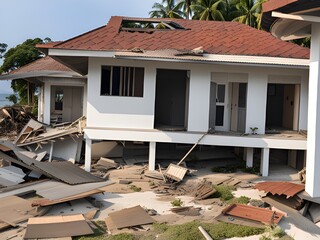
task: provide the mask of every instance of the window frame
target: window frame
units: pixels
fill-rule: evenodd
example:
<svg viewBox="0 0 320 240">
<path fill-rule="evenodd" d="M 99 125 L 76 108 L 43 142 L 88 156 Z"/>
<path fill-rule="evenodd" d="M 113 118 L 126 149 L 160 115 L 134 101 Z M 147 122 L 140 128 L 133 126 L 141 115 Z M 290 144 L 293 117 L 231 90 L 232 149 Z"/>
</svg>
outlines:
<svg viewBox="0 0 320 240">
<path fill-rule="evenodd" d="M 143 67 L 127 66 L 101 65 L 100 86 L 100 96 L 126 97 L 144 98 L 144 90 L 145 68 Z M 103 73 L 104 69 L 110 73 Z M 142 78 L 137 80 L 137 77 Z M 136 92 L 137 88 L 139 90 Z"/>
</svg>

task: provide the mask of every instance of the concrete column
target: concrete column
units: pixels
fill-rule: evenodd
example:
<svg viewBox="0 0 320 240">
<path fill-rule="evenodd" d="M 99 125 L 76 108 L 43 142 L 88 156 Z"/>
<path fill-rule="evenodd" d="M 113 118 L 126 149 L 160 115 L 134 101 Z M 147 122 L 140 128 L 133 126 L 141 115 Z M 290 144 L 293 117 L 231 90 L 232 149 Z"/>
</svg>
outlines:
<svg viewBox="0 0 320 240">
<path fill-rule="evenodd" d="M 156 142 L 150 142 L 149 145 L 149 169 L 150 171 L 154 171 L 155 169 L 156 152 Z"/>
<path fill-rule="evenodd" d="M 306 176 L 306 190 L 308 194 L 312 197 L 320 197 L 320 147 L 319 149 L 320 141 L 320 76 L 320 23 L 312 23 L 312 34 L 311 41 L 309 81 L 309 88 L 308 111 L 308 126 L 307 149 Z"/>
<path fill-rule="evenodd" d="M 83 111 L 82 115 L 85 116 L 87 116 L 87 84 L 85 84 L 83 88 Z"/>
<path fill-rule="evenodd" d="M 249 74 L 248 78 L 247 99 L 246 124 L 246 133 L 251 133 L 251 128 L 257 127 L 258 129 L 256 132 L 259 134 L 265 134 L 266 110 L 267 94 L 268 76 L 262 72 L 253 72 Z"/>
<path fill-rule="evenodd" d="M 85 141 L 86 141 L 85 150 L 85 171 L 90 172 L 91 170 L 91 165 L 92 153 L 91 149 L 92 145 L 92 140 L 87 138 Z"/>
<path fill-rule="evenodd" d="M 264 148 L 262 149 L 261 150 L 261 157 L 260 172 L 264 177 L 267 176 L 268 176 L 269 172 L 269 157 L 270 149 L 268 148 Z"/>
<path fill-rule="evenodd" d="M 50 124 L 51 106 L 51 87 L 50 83 L 45 83 L 44 86 L 44 101 L 43 118 L 43 122 L 47 124 Z"/>
<path fill-rule="evenodd" d="M 253 167 L 253 148 L 246 148 L 246 167 Z"/>
</svg>

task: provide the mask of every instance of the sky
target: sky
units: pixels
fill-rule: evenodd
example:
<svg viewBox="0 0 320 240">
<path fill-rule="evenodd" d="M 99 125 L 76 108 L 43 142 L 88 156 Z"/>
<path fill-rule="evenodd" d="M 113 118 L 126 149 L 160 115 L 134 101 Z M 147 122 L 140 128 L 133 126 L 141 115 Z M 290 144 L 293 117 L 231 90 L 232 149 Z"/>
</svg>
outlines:
<svg viewBox="0 0 320 240">
<path fill-rule="evenodd" d="M 43 39 L 47 37 L 54 41 L 66 40 L 106 24 L 111 16 L 148 17 L 148 13 L 152 10 L 152 5 L 156 2 L 162 2 L 158 0 L 91 0 L 26 0 L 1 0 L 0 27 L 0 43 L 6 43 L 9 49 L 25 41 L 26 39 L 39 37 Z M 11 93 L 10 81 L 0 81 L 0 93 Z"/>
</svg>

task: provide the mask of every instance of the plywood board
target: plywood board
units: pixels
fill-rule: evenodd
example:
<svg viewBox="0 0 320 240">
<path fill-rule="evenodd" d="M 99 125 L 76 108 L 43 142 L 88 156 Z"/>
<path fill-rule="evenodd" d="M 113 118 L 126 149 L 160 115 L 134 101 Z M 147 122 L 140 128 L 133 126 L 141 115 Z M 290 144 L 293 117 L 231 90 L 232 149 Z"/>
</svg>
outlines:
<svg viewBox="0 0 320 240">
<path fill-rule="evenodd" d="M 119 229 L 129 227 L 153 223 L 154 221 L 140 205 L 131 208 L 127 208 L 113 213 L 108 214 L 111 220 L 115 227 Z"/>
<path fill-rule="evenodd" d="M 29 219 L 24 239 L 50 238 L 67 237 L 87 235 L 94 233 L 90 227 L 83 216 L 84 215 L 73 215 L 71 216 L 59 216 L 47 217 L 31 218 Z"/>
<path fill-rule="evenodd" d="M 30 202 L 29 201 L 16 196 L 8 196 L 10 197 L 1 198 L 0 201 L 0 220 L 4 222 L 14 226 L 16 224 L 27 220 L 27 219 L 36 215 L 35 208 L 32 207 Z"/>
</svg>

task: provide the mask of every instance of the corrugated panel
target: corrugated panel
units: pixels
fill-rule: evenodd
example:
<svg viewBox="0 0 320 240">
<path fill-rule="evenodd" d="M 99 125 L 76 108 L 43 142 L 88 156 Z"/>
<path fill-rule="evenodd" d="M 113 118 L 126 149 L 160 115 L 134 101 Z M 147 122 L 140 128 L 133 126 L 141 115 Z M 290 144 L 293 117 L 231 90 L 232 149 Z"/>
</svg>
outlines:
<svg viewBox="0 0 320 240">
<path fill-rule="evenodd" d="M 11 186 L 24 182 L 24 179 L 23 179 L 25 175 L 21 169 L 13 166 L 10 166 L 6 167 L 0 168 L 0 185 L 5 186 Z"/>
<path fill-rule="evenodd" d="M 233 204 L 224 209 L 222 212 L 224 214 L 251 220 L 261 222 L 267 224 L 279 223 L 279 222 L 284 215 L 284 214 L 277 212 L 272 211 L 267 209 L 256 207 L 246 205 L 238 204 Z"/>
<path fill-rule="evenodd" d="M 57 182 L 49 188 L 43 188 L 36 191 L 37 195 L 39 195 L 46 199 L 55 200 L 65 198 L 76 195 L 96 189 L 98 189 L 114 183 L 110 181 L 105 182 L 91 183 L 76 185 L 71 186 L 60 182 Z"/>
<path fill-rule="evenodd" d="M 0 152 L 0 157 L 8 161 L 13 162 L 24 167 L 26 167 L 31 170 L 34 170 L 45 175 L 47 177 L 62 181 L 72 185 L 75 184 L 79 184 L 95 182 L 100 182 L 104 181 L 103 179 L 95 176 L 85 171 L 79 167 L 70 162 L 66 161 L 54 162 L 40 162 L 25 155 L 24 154 L 22 159 L 18 160 L 9 156 L 4 153 Z"/>
<path fill-rule="evenodd" d="M 255 186 L 255 188 L 261 191 L 268 192 L 266 193 L 271 193 L 272 195 L 279 194 L 277 195 L 282 195 L 282 194 L 287 196 L 287 198 L 292 197 L 305 189 L 305 186 L 302 184 L 297 184 L 289 182 L 260 182 L 262 183 L 257 183 Z"/>
<path fill-rule="evenodd" d="M 96 182 L 100 182 L 104 181 L 104 179 L 96 177 L 70 162 L 66 161 L 54 162 L 41 162 L 35 161 L 35 166 L 55 179 L 60 180 L 67 183 L 72 185 L 77 184 L 89 183 Z"/>
</svg>

